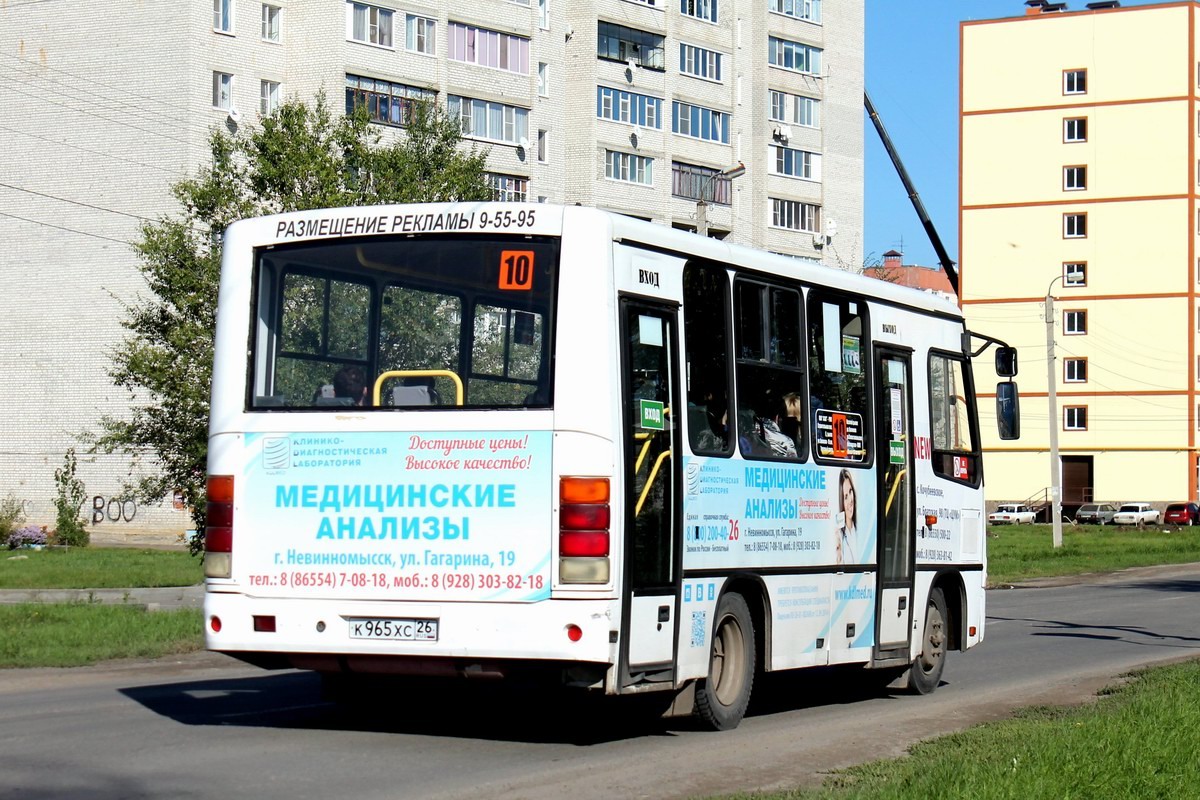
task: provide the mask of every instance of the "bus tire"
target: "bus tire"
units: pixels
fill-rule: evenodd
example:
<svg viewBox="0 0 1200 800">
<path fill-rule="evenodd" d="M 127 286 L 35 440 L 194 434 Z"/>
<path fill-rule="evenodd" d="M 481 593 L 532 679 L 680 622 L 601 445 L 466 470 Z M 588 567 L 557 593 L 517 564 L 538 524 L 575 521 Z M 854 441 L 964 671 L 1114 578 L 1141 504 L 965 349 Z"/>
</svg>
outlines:
<svg viewBox="0 0 1200 800">
<path fill-rule="evenodd" d="M 908 687 L 914 694 L 924 695 L 932 693 L 939 685 L 945 667 L 947 634 L 946 629 L 948 616 L 944 596 L 941 589 L 935 588 L 930 592 L 922 639 L 922 650 L 909 669 Z"/>
<path fill-rule="evenodd" d="M 749 702 L 755 673 L 755 635 L 750 611 L 743 597 L 736 593 L 726 593 L 718 603 L 710 653 L 710 664 L 707 678 L 697 682 L 695 694 L 696 715 L 715 730 L 727 730 L 735 728 L 743 718 Z"/>
</svg>

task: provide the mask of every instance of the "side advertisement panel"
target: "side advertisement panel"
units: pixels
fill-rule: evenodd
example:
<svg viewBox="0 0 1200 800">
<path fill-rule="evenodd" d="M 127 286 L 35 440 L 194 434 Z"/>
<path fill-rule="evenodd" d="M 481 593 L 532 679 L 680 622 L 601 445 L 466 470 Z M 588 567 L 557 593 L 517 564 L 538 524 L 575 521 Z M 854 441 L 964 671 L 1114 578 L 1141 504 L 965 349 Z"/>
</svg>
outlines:
<svg viewBox="0 0 1200 800">
<path fill-rule="evenodd" d="M 551 432 L 456 432 L 436 433 L 381 432 L 359 433 L 247 434 L 243 477 L 238 485 L 235 513 L 234 569 L 250 593 L 278 596 L 337 597 L 407 600 L 532 602 L 550 597 L 552 483 Z"/>
<path fill-rule="evenodd" d="M 876 560 L 876 478 L 874 470 L 696 457 L 686 458 L 684 569 L 690 570 L 765 567 L 806 567 L 835 564 L 874 564 Z"/>
</svg>

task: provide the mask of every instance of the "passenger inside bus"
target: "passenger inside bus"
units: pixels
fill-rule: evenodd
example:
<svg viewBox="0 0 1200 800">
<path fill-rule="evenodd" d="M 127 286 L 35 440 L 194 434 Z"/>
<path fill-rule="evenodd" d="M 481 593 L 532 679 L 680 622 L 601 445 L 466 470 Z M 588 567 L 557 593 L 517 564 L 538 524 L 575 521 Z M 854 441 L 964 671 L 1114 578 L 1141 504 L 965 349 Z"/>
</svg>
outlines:
<svg viewBox="0 0 1200 800">
<path fill-rule="evenodd" d="M 314 398 L 314 404 L 320 406 L 359 406 L 366 405 L 367 389 L 365 374 L 361 367 L 353 365 L 348 365 L 343 367 L 334 375 L 332 384 L 326 384 L 319 388 Z"/>
</svg>

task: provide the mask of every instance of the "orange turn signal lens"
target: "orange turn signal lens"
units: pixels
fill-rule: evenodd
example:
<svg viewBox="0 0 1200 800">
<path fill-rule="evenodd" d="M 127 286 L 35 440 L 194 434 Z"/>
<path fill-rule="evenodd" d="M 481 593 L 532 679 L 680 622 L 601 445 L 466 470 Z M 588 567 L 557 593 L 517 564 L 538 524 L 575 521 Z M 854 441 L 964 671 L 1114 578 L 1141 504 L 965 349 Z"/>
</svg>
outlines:
<svg viewBox="0 0 1200 800">
<path fill-rule="evenodd" d="M 560 481 L 560 501 L 564 503 L 608 503 L 610 495 L 609 478 L 563 477 Z"/>
</svg>

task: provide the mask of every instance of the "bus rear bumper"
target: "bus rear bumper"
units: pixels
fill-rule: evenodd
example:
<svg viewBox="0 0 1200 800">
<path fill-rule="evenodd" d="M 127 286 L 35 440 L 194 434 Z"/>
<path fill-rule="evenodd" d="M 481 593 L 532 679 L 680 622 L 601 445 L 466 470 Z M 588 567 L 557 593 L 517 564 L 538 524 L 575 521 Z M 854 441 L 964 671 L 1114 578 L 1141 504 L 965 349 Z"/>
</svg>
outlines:
<svg viewBox="0 0 1200 800">
<path fill-rule="evenodd" d="M 562 672 L 567 683 L 595 684 L 616 661 L 616 602 L 609 600 L 547 600 L 526 604 L 498 603 L 437 603 L 289 598 L 285 600 L 211 591 L 205 597 L 205 635 L 207 648 L 268 668 L 295 668 L 329 672 L 507 678 L 523 672 L 551 670 Z M 362 621 L 394 621 L 399 627 L 417 621 L 437 620 L 436 640 L 425 630 L 421 640 L 363 638 L 367 627 Z"/>
</svg>

